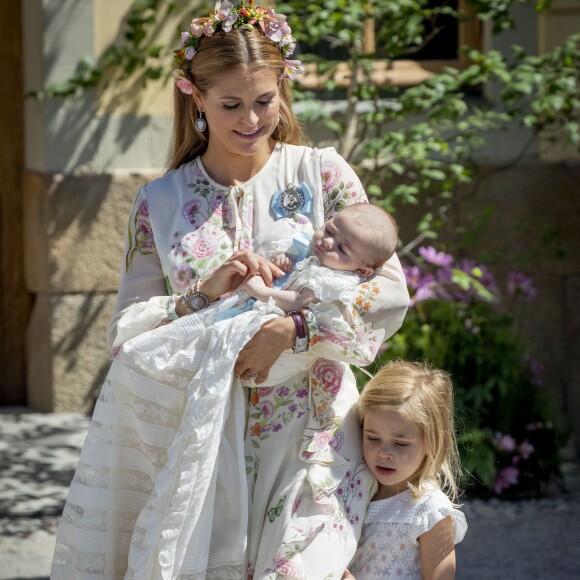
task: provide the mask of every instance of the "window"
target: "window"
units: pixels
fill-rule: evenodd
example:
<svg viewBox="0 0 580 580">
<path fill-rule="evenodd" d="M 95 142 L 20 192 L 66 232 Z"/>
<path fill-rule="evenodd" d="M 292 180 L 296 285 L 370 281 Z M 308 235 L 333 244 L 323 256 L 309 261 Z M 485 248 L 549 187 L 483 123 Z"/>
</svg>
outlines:
<svg viewBox="0 0 580 580">
<path fill-rule="evenodd" d="M 393 59 L 381 48 L 381 22 L 371 19 L 366 22 L 364 41 L 365 52 L 376 55 L 377 59 L 373 67 L 372 77 L 375 83 L 380 86 L 394 85 L 399 86 L 412 86 L 441 71 L 448 66 L 463 69 L 468 65 L 468 58 L 458 50 L 462 45 L 481 49 L 481 23 L 475 17 L 463 22 L 447 15 L 439 15 L 436 24 L 438 31 L 433 31 L 430 22 L 425 23 L 427 35 L 433 34 L 426 44 L 400 57 Z M 345 50 L 332 48 L 329 42 L 323 41 L 314 46 L 299 42 L 299 50 L 302 54 L 309 53 L 328 59 L 346 61 L 348 56 Z M 313 65 L 307 66 L 307 74 L 297 80 L 306 88 L 321 89 L 327 77 L 317 75 Z M 349 82 L 349 68 L 345 61 L 338 65 L 334 78 L 338 86 L 346 86 Z M 464 0 L 452 0 L 444 3 L 456 9 L 460 9 L 473 15 L 473 8 Z M 431 0 L 430 5 L 442 5 L 441 0 Z"/>
</svg>

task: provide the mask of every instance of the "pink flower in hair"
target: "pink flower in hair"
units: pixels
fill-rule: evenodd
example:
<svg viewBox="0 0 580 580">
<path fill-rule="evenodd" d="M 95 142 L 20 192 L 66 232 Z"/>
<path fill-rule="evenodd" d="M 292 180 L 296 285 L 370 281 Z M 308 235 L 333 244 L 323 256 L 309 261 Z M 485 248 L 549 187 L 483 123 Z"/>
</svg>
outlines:
<svg viewBox="0 0 580 580">
<path fill-rule="evenodd" d="M 195 48 L 191 47 L 187 47 L 185 51 L 185 57 L 187 60 L 191 60 L 196 53 L 197 52 Z"/>
<path fill-rule="evenodd" d="M 194 86 L 192 82 L 187 79 L 184 72 L 180 69 L 175 69 L 172 73 L 172 77 L 175 79 L 176 85 L 183 93 L 188 94 L 192 94 Z"/>
<path fill-rule="evenodd" d="M 285 59 L 285 65 L 284 76 L 292 80 L 294 80 L 297 74 L 305 73 L 305 70 L 301 64 L 300 60 L 293 60 Z"/>
<path fill-rule="evenodd" d="M 188 32 L 182 32 L 181 35 L 181 40 L 180 47 L 183 48 L 188 40 L 190 35 Z"/>
<path fill-rule="evenodd" d="M 198 38 L 204 35 L 207 36 L 212 36 L 214 31 L 213 26 L 213 20 L 208 17 L 204 17 L 192 20 L 191 27 L 191 34 Z"/>
<path fill-rule="evenodd" d="M 264 34 L 269 37 L 272 41 L 277 43 L 281 41 L 283 37 L 290 34 L 291 30 L 286 21 L 286 15 L 276 14 L 272 8 L 267 8 L 262 19 L 260 19 L 260 25 Z"/>
<path fill-rule="evenodd" d="M 237 21 L 238 17 L 236 13 L 232 12 L 234 5 L 227 0 L 222 1 L 218 0 L 216 3 L 214 11 L 218 19 L 222 21 L 222 30 L 227 33 L 232 29 L 233 24 Z"/>
</svg>

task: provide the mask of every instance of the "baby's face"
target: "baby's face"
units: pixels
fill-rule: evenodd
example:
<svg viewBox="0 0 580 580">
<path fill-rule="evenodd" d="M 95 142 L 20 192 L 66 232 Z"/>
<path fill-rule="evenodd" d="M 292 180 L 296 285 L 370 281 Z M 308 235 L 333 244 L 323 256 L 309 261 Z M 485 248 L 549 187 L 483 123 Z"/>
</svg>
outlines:
<svg viewBox="0 0 580 580">
<path fill-rule="evenodd" d="M 355 272 L 363 276 L 369 276 L 374 270 L 368 266 L 369 260 L 369 254 L 365 246 L 365 233 L 360 225 L 348 220 L 348 216 L 345 212 L 341 212 L 327 221 L 324 226 L 315 231 L 312 241 L 312 252 L 324 266 L 338 270 Z"/>
</svg>

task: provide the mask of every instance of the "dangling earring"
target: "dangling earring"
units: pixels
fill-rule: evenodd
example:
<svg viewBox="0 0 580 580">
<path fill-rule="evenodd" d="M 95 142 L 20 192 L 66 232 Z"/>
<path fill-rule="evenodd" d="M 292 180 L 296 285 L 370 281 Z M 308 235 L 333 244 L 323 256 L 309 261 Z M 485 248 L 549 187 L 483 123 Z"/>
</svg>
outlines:
<svg viewBox="0 0 580 580">
<path fill-rule="evenodd" d="M 199 116 L 197 120 L 195 122 L 195 128 L 198 132 L 203 133 L 207 128 L 207 123 L 204 117 L 203 111 L 199 110 Z"/>
</svg>

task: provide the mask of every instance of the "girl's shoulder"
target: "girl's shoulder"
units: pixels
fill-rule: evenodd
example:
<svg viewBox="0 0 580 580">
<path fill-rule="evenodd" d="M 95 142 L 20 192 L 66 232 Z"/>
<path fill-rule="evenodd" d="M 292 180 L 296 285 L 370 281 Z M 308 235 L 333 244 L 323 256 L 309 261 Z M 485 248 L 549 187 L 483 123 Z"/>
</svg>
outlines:
<svg viewBox="0 0 580 580">
<path fill-rule="evenodd" d="M 434 527 L 437 523 L 449 516 L 453 522 L 454 534 L 454 543 L 459 543 L 463 538 L 467 529 L 467 523 L 464 513 L 454 506 L 446 494 L 439 489 L 433 489 L 425 492 L 416 502 L 416 506 L 414 512 L 414 531 L 413 536 L 417 538 Z"/>
</svg>

